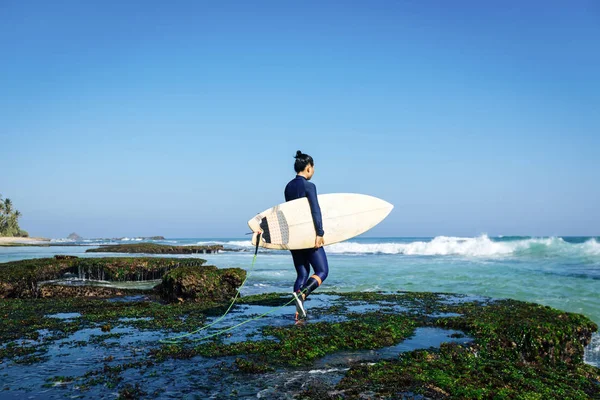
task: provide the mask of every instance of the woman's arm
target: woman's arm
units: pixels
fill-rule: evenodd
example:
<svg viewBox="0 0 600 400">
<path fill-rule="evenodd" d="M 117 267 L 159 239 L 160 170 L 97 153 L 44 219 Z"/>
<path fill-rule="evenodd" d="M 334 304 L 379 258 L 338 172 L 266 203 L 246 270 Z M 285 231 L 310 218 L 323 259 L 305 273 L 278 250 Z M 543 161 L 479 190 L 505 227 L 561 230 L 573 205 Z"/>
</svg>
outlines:
<svg viewBox="0 0 600 400">
<path fill-rule="evenodd" d="M 310 182 L 306 182 L 306 188 L 305 186 L 306 194 L 311 210 L 311 212 L 317 236 L 322 238 L 324 234 L 322 222 L 322 216 L 320 207 L 318 202 L 316 186 Z"/>
</svg>

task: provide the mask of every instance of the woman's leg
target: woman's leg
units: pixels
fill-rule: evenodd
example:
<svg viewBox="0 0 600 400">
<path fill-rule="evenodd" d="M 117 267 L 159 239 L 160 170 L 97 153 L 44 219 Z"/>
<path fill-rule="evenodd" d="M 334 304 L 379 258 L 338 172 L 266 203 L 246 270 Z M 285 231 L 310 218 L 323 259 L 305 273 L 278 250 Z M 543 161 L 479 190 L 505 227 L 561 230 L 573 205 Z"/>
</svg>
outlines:
<svg viewBox="0 0 600 400">
<path fill-rule="evenodd" d="M 310 271 L 310 264 L 308 254 L 306 250 L 291 250 L 292 255 L 295 268 L 297 273 L 297 277 L 294 286 L 294 292 L 300 290 L 306 283 L 309 277 Z"/>
<path fill-rule="evenodd" d="M 327 257 L 325 252 L 322 247 L 317 249 L 311 249 L 308 254 L 308 260 L 313 269 L 315 273 L 307 280 L 305 285 L 302 286 L 301 290 L 304 294 L 304 299 L 313 291 L 322 284 L 325 279 L 327 278 L 329 270 Z"/>
</svg>

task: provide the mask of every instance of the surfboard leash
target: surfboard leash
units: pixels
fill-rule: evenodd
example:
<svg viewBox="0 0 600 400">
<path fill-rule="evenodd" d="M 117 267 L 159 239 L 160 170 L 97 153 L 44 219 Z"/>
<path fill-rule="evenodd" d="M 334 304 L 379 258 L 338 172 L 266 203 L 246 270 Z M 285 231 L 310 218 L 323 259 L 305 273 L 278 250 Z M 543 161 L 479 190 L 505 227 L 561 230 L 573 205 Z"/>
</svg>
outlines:
<svg viewBox="0 0 600 400">
<path fill-rule="evenodd" d="M 211 323 L 195 330 L 190 332 L 165 339 L 160 339 L 159 342 L 164 343 L 174 344 L 180 342 L 179 338 L 180 339 L 196 334 L 216 324 L 225 318 L 226 315 L 228 314 L 239 297 L 241 292 L 241 290 L 244 286 L 255 264 L 257 257 L 259 245 L 262 233 L 258 233 L 255 250 L 255 251 L 250 268 L 244 280 L 238 289 L 237 288 L 236 294 L 233 299 L 229 306 L 223 315 Z M 229 330 L 233 329 L 233 326 L 231 329 L 227 329 L 222 332 L 218 332 L 214 334 L 204 337 L 197 339 L 191 341 L 196 341 L 203 340 L 219 335 Z M 291 302 L 287 304 L 286 305 L 291 304 Z"/>
<path fill-rule="evenodd" d="M 215 337 L 219 336 L 227 332 L 235 329 L 241 326 L 254 321 L 262 318 L 280 309 L 288 306 L 296 300 L 293 299 L 288 302 L 280 306 L 272 308 L 272 309 L 264 313 L 254 317 L 250 318 L 230 327 L 220 330 L 214 333 L 200 338 L 192 339 L 188 340 L 188 342 L 197 342 L 206 340 Z M 180 340 L 173 340 L 171 339 L 164 339 L 158 342 L 172 344 L 184 343 Z M 175 338 L 185 337 L 190 335 L 194 333 L 188 333 L 190 334 L 182 335 Z M 203 328 L 203 329 L 215 324 L 217 320 L 209 325 Z M 202 331 L 201 329 L 196 332 Z"/>
<path fill-rule="evenodd" d="M 206 340 L 211 338 L 216 337 L 228 332 L 248 323 L 258 320 L 278 310 L 288 306 L 296 300 L 293 299 L 280 306 L 272 308 L 271 310 L 257 316 L 249 318 L 237 324 L 227 328 L 222 329 L 212 334 L 199 338 L 187 340 L 190 342 L 197 342 Z M 232 302 L 224 314 L 210 324 L 204 326 L 192 332 L 172 337 L 172 338 L 159 340 L 159 342 L 169 344 L 176 344 L 184 342 L 181 339 L 198 333 L 214 325 L 223 319 L 229 312 L 233 306 L 233 305 L 239 296 L 240 292 L 246 281 L 249 275 L 249 272 L 242 284 L 239 288 Z M 257 257 L 258 249 L 258 245 L 260 242 L 261 234 L 259 234 L 257 238 L 257 243 L 250 270 L 253 268 Z"/>
</svg>

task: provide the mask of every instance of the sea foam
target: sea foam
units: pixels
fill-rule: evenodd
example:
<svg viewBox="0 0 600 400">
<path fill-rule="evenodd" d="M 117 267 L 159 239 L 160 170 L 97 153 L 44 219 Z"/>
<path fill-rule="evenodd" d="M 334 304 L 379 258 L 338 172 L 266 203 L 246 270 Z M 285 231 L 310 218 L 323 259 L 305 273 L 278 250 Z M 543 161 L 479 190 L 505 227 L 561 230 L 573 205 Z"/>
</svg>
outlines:
<svg viewBox="0 0 600 400">
<path fill-rule="evenodd" d="M 253 246 L 250 240 L 245 240 L 247 241 L 200 241 L 195 244 L 200 246 L 215 245 L 222 245 L 226 247 L 229 246 L 237 247 L 252 248 Z"/>
<path fill-rule="evenodd" d="M 350 241 L 331 245 L 327 247 L 327 252 L 335 254 L 392 254 L 436 256 L 454 255 L 480 257 L 516 255 L 529 255 L 536 256 L 551 255 L 574 256 L 600 256 L 600 244 L 594 238 L 582 243 L 570 243 L 558 237 L 542 238 L 531 238 L 508 241 L 497 241 L 490 239 L 486 234 L 478 237 L 456 237 L 438 236 L 429 241 L 416 241 L 408 243 L 387 242 L 383 241 L 379 243 L 362 243 Z"/>
</svg>

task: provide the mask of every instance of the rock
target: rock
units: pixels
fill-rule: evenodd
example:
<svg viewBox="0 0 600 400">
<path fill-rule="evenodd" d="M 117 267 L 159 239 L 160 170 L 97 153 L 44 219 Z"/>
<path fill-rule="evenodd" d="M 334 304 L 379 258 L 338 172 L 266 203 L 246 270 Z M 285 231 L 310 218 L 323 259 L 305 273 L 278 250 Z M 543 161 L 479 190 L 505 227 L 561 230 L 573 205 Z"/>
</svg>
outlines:
<svg viewBox="0 0 600 400">
<path fill-rule="evenodd" d="M 99 252 L 122 253 L 157 254 L 204 254 L 215 253 L 223 249 L 223 245 L 201 246 L 174 246 L 151 243 L 136 243 L 132 244 L 104 245 L 98 248 L 87 249 L 86 252 Z"/>
<path fill-rule="evenodd" d="M 34 298 L 40 296 L 39 283 L 62 278 L 66 275 L 73 275 L 85 280 L 126 281 L 141 281 L 162 279 L 165 273 L 178 267 L 186 266 L 197 267 L 204 264 L 205 260 L 197 258 L 167 258 L 133 257 L 81 258 L 66 256 L 59 256 L 54 258 L 34 259 L 15 261 L 0 264 L 0 298 Z"/>
<path fill-rule="evenodd" d="M 15 288 L 13 284 L 6 282 L 4 282 L 0 281 L 0 298 L 7 298 L 18 297 L 14 295 L 15 293 Z"/>
<path fill-rule="evenodd" d="M 57 260 L 70 260 L 79 258 L 77 256 L 69 255 L 56 255 L 53 257 Z"/>
<path fill-rule="evenodd" d="M 227 301 L 234 297 L 238 288 L 242 283 L 246 276 L 246 271 L 238 268 L 219 269 L 215 266 L 207 266 L 193 267 L 177 267 L 164 276 L 161 284 L 157 289 L 163 298 L 169 302 L 188 301 L 202 302 L 207 301 Z"/>
<path fill-rule="evenodd" d="M 74 232 L 69 235 L 68 235 L 67 239 L 73 240 L 75 241 L 79 241 L 83 240 L 83 237 L 82 237 L 76 233 L 75 234 Z"/>
<path fill-rule="evenodd" d="M 49 284 L 47 285 L 41 285 L 39 288 L 39 293 L 38 297 L 43 298 L 72 298 L 76 297 L 99 298 L 110 298 L 120 296 L 130 295 L 139 293 L 139 291 L 105 287 L 93 286 L 73 286 Z"/>
</svg>

